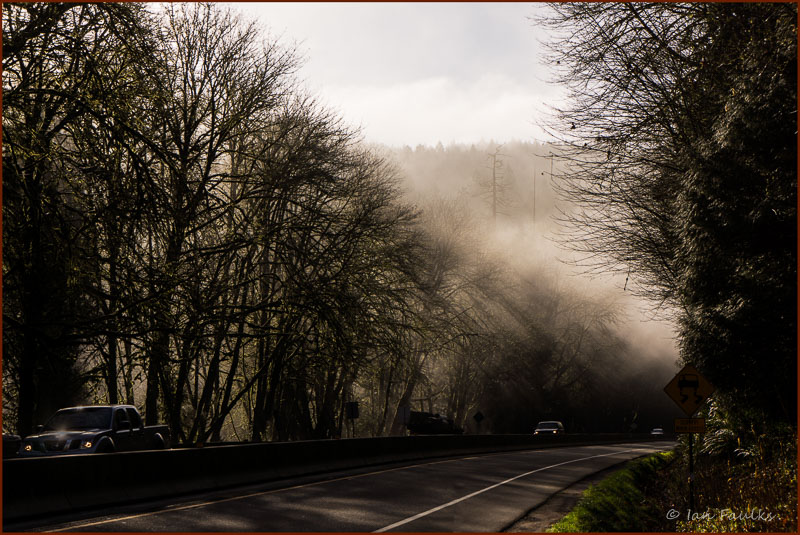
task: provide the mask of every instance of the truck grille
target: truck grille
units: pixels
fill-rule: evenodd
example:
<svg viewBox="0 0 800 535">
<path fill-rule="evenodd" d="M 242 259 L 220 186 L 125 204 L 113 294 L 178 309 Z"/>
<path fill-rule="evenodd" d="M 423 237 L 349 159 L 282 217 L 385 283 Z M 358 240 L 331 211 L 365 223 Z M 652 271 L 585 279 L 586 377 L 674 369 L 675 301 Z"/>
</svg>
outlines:
<svg viewBox="0 0 800 535">
<path fill-rule="evenodd" d="M 60 441 L 53 440 L 48 441 L 44 441 L 46 451 L 59 451 L 63 450 L 66 444 L 66 440 L 58 440 Z"/>
</svg>

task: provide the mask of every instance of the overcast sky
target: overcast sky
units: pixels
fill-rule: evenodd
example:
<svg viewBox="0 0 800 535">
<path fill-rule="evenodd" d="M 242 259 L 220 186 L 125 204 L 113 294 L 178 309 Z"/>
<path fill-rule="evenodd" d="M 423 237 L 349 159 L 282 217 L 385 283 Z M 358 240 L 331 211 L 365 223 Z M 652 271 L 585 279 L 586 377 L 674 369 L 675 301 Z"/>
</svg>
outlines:
<svg viewBox="0 0 800 535">
<path fill-rule="evenodd" d="M 539 34 L 528 17 L 542 7 L 527 3 L 239 3 L 230 5 L 247 17 L 257 19 L 271 35 L 287 46 L 295 43 L 306 60 L 300 74 L 307 88 L 329 107 L 339 112 L 349 124 L 361 128 L 366 141 L 383 143 L 394 146 L 459 142 L 474 143 L 491 139 L 498 141 L 544 139 L 536 123 L 537 116 L 556 98 L 557 90 L 546 83 L 548 77 L 541 64 Z"/>
</svg>

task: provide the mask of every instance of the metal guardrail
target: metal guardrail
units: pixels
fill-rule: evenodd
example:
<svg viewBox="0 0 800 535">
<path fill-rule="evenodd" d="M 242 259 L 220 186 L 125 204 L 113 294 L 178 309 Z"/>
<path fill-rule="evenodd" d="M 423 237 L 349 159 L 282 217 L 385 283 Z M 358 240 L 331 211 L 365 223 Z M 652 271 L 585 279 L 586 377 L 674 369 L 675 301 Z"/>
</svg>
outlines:
<svg viewBox="0 0 800 535">
<path fill-rule="evenodd" d="M 314 474 L 384 464 L 458 455 L 581 445 L 594 445 L 670 439 L 664 436 L 618 434 L 568 435 L 558 436 L 506 435 L 442 435 L 242 444 L 168 450 L 8 459 L 3 461 L 3 523 L 100 508 Z"/>
</svg>

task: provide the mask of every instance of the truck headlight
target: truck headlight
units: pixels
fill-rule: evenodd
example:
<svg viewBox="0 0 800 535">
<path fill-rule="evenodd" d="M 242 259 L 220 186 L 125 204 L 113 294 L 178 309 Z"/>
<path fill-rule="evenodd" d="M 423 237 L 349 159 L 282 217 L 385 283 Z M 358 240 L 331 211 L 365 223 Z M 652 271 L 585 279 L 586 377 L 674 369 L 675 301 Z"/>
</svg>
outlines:
<svg viewBox="0 0 800 535">
<path fill-rule="evenodd" d="M 28 452 L 29 452 L 33 451 L 33 447 L 31 443 L 25 443 L 23 446 L 23 451 Z"/>
<path fill-rule="evenodd" d="M 93 443 L 91 440 L 83 440 L 81 443 L 81 449 L 88 449 L 92 447 Z"/>
</svg>

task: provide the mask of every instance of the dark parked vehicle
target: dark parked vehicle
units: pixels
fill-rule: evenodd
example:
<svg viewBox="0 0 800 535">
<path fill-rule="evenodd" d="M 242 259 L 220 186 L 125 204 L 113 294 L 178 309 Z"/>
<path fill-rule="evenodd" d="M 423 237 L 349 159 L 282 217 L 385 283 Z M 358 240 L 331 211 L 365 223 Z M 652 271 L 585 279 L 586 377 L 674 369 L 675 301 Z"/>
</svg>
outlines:
<svg viewBox="0 0 800 535">
<path fill-rule="evenodd" d="M 120 451 L 129 451 L 155 449 L 163 449 L 169 447 L 169 430 L 167 426 L 144 426 L 138 410 L 131 405 L 108 405 L 64 408 L 58 411 L 42 426 L 37 426 L 36 434 L 25 437 L 18 452 L 21 457 L 63 454 L 94 453 L 110 453 Z"/>
<path fill-rule="evenodd" d="M 17 435 L 6 433 L 4 432 L 2 437 L 3 441 L 2 445 L 3 451 L 2 457 L 3 459 L 16 457 L 20 448 L 21 441 L 21 437 Z"/>
<path fill-rule="evenodd" d="M 535 435 L 543 434 L 545 435 L 560 434 L 564 434 L 565 430 L 563 424 L 559 421 L 540 421 L 537 425 L 533 433 Z"/>
<path fill-rule="evenodd" d="M 411 411 L 409 415 L 409 420 L 407 426 L 410 433 L 415 435 L 420 434 L 462 434 L 464 430 L 455 425 L 453 420 L 433 413 L 419 411 Z"/>
</svg>

